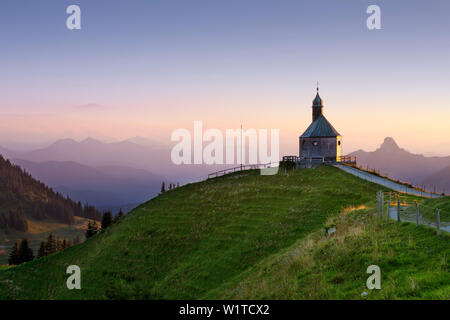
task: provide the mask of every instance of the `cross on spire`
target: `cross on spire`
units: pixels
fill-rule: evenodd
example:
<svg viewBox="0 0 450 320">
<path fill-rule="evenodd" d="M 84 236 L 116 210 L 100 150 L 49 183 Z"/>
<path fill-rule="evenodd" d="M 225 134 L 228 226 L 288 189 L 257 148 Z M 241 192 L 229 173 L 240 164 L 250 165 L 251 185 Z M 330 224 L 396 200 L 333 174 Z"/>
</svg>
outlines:
<svg viewBox="0 0 450 320">
<path fill-rule="evenodd" d="M 318 93 L 319 91 L 319 82 L 317 80 L 317 87 L 316 88 Z"/>
</svg>

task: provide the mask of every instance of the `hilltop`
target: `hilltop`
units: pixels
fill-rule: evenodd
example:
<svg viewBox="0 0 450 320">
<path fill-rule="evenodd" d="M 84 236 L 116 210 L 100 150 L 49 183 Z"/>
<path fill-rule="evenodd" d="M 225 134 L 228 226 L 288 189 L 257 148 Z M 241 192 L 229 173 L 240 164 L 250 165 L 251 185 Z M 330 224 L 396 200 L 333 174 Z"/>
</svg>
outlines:
<svg viewBox="0 0 450 320">
<path fill-rule="evenodd" d="M 375 194 L 381 187 L 359 179 L 333 167 L 324 166 L 316 169 L 285 171 L 273 176 L 261 176 L 258 171 L 245 171 L 184 186 L 165 193 L 139 206 L 118 223 L 81 244 L 35 261 L 0 271 L 0 297 L 20 299 L 181 299 L 223 298 L 328 299 L 336 298 L 359 299 L 365 288 L 367 267 L 373 263 L 381 266 L 384 290 L 370 292 L 367 298 L 429 298 L 448 299 L 450 295 L 448 276 L 449 236 L 435 237 L 435 231 L 423 226 L 416 227 L 408 223 L 380 223 L 374 218 Z M 82 290 L 67 290 L 65 269 L 71 264 L 79 265 L 82 271 Z"/>
</svg>

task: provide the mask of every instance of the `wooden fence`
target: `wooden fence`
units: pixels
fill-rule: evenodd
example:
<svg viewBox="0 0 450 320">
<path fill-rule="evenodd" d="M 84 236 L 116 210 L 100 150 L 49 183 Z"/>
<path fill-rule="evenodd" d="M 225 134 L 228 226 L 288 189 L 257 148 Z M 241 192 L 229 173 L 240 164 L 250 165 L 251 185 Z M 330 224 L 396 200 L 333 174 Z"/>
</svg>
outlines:
<svg viewBox="0 0 450 320">
<path fill-rule="evenodd" d="M 324 163 L 325 162 L 339 162 L 352 165 L 356 165 L 356 156 L 337 156 L 336 158 L 330 157 L 309 157 L 301 158 L 297 156 L 291 156 L 283 156 L 282 161 L 286 161 L 295 162 L 303 160 L 304 161 L 316 161 L 318 160 Z"/>
<path fill-rule="evenodd" d="M 356 160 L 356 156 L 338 156 L 337 159 L 337 161 L 345 164 L 356 165 L 357 161 Z"/>
<path fill-rule="evenodd" d="M 402 220 L 401 216 L 402 212 L 406 212 L 408 209 L 412 209 L 415 214 L 415 222 L 417 227 L 420 223 L 421 217 L 421 212 L 429 211 L 427 212 L 435 215 L 435 222 L 427 224 L 436 228 L 438 237 L 441 233 L 441 220 L 440 216 L 441 210 L 438 208 L 433 208 L 425 205 L 421 203 L 415 198 L 411 196 L 406 194 L 402 194 L 394 192 L 389 192 L 377 191 L 377 209 L 380 220 L 382 220 L 384 215 L 385 207 L 386 209 L 385 219 L 387 223 L 390 218 L 390 214 L 391 208 L 396 207 L 396 217 L 397 222 L 401 222 Z"/>
<path fill-rule="evenodd" d="M 261 164 L 255 164 L 241 165 L 236 167 L 225 169 L 208 174 L 208 179 L 225 175 L 226 174 L 242 171 L 247 170 L 263 169 L 268 168 L 274 167 L 275 164 L 278 164 L 278 162 L 271 162 L 273 163 Z"/>
</svg>

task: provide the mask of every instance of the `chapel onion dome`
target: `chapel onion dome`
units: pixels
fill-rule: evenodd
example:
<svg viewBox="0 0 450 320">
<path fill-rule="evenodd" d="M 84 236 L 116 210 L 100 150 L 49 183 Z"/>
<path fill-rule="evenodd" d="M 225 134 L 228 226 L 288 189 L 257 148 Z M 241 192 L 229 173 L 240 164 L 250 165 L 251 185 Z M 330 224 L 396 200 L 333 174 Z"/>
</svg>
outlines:
<svg viewBox="0 0 450 320">
<path fill-rule="evenodd" d="M 320 96 L 319 97 L 319 93 L 317 93 L 315 99 L 313 101 L 313 106 L 322 107 L 323 107 L 323 102 Z"/>
</svg>

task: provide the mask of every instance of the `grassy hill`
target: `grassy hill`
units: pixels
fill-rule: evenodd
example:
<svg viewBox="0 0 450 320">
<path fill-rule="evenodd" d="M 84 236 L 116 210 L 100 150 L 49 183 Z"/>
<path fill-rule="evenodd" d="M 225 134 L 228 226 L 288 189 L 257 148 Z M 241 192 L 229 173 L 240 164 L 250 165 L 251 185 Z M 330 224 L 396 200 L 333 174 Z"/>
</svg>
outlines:
<svg viewBox="0 0 450 320">
<path fill-rule="evenodd" d="M 271 298 L 290 299 L 329 298 L 361 299 L 361 292 L 368 291 L 367 298 L 427 298 L 450 299 L 450 282 L 448 266 L 450 251 L 450 237 L 446 234 L 436 238 L 434 230 L 405 223 L 381 223 L 374 217 L 375 193 L 381 187 L 359 179 L 333 167 L 320 167 L 316 169 L 288 171 L 272 176 L 261 176 L 257 170 L 224 176 L 172 190 L 141 205 L 116 225 L 78 245 L 61 252 L 16 267 L 0 270 L 0 299 L 164 299 Z M 382 274 L 382 289 L 371 292 L 364 287 L 367 279 L 366 268 L 372 264 L 379 264 Z M 82 273 L 82 290 L 67 290 L 65 269 L 72 264 L 79 265 Z"/>
</svg>

